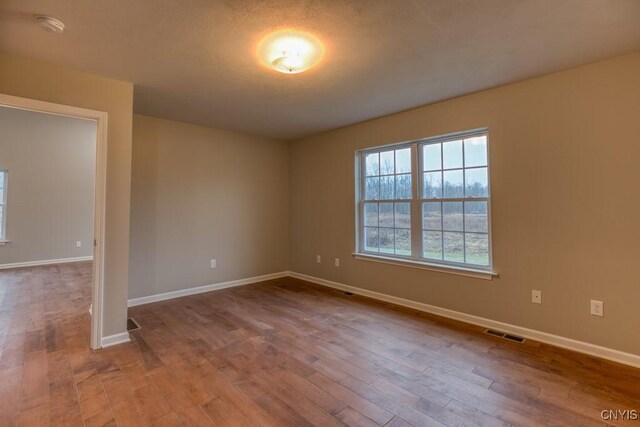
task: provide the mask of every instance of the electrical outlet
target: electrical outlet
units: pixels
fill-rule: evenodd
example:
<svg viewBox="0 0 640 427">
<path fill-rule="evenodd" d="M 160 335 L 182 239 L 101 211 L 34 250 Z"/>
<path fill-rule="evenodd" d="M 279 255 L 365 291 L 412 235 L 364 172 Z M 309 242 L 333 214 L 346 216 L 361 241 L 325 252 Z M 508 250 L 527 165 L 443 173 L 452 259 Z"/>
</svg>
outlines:
<svg viewBox="0 0 640 427">
<path fill-rule="evenodd" d="M 76 247 L 79 248 L 80 248 L 82 244 L 81 241 L 76 241 Z"/>
<path fill-rule="evenodd" d="M 604 312 L 603 301 L 591 300 L 591 307 L 590 314 L 596 316 L 600 316 L 601 318 L 604 314 Z"/>
<path fill-rule="evenodd" d="M 319 264 L 321 264 L 321 257 L 320 255 L 316 255 L 316 262 Z"/>
<path fill-rule="evenodd" d="M 542 302 L 542 292 L 538 290 L 532 290 L 532 303 L 539 304 L 543 303 Z"/>
<path fill-rule="evenodd" d="M 339 258 L 335 258 L 335 259 L 334 263 L 335 267 L 339 267 L 340 266 L 340 262 Z"/>
<path fill-rule="evenodd" d="M 215 269 L 217 267 L 217 263 L 216 259 L 211 259 L 210 262 L 210 267 L 211 269 Z"/>
</svg>

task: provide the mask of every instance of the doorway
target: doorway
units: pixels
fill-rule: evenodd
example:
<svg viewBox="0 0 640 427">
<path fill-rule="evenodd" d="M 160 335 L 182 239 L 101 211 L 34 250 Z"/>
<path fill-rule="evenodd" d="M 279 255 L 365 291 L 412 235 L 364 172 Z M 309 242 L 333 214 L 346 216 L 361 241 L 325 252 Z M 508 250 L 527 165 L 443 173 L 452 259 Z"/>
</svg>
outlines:
<svg viewBox="0 0 640 427">
<path fill-rule="evenodd" d="M 91 311 L 90 345 L 93 350 L 101 347 L 103 331 L 102 327 L 103 321 L 104 257 L 106 174 L 107 124 L 107 113 L 93 110 L 18 97 L 0 94 L 0 106 L 4 107 L 72 118 L 88 120 L 95 122 L 95 166 L 93 212 L 93 232 L 87 242 L 92 248 Z M 5 174 L 10 192 L 11 171 Z M 7 218 L 10 225 L 11 219 Z M 6 236 L 10 239 L 10 233 Z"/>
</svg>

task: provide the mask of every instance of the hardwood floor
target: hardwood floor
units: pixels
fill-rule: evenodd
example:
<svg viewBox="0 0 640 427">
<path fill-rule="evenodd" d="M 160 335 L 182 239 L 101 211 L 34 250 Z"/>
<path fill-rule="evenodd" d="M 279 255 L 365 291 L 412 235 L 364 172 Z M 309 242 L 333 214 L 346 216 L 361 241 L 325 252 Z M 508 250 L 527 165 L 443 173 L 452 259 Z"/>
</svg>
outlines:
<svg viewBox="0 0 640 427">
<path fill-rule="evenodd" d="M 600 416 L 601 410 L 640 410 L 640 370 L 529 341 L 521 345 L 485 335 L 480 328 L 354 296 L 288 278 L 131 308 L 130 313 L 143 328 L 130 334 L 133 342 L 97 351 L 89 351 L 90 263 L 0 271 L 0 426 L 78 425 L 259 426 L 349 425 L 353 426 L 510 425 L 606 425 Z M 612 421 L 611 425 L 638 425 L 638 421 Z"/>
</svg>

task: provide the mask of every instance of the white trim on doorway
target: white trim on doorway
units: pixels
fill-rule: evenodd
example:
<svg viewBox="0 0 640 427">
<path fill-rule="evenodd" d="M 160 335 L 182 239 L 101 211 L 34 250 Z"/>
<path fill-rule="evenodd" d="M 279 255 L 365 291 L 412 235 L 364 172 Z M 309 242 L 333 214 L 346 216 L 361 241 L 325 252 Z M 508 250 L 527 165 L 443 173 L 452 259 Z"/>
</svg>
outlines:
<svg viewBox="0 0 640 427">
<path fill-rule="evenodd" d="M 128 332 L 125 332 L 112 335 L 102 337 L 101 342 L 101 347 L 108 347 L 129 342 L 131 341 Z"/>
<path fill-rule="evenodd" d="M 103 326 L 104 252 L 105 227 L 106 187 L 107 137 L 107 126 L 108 114 L 105 112 L 8 95 L 0 94 L 0 106 L 33 111 L 69 117 L 91 120 L 95 121 L 97 125 L 96 148 L 94 229 L 93 274 L 92 304 L 93 312 L 91 319 L 91 348 L 95 349 L 103 347 Z"/>
</svg>

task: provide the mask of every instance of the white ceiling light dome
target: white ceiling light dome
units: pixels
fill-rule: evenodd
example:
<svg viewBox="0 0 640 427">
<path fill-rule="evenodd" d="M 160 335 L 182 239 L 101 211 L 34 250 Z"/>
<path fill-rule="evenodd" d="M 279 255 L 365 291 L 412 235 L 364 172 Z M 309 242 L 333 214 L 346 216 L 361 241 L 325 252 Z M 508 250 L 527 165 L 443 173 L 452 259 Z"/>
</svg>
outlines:
<svg viewBox="0 0 640 427">
<path fill-rule="evenodd" d="M 258 56 L 263 64 L 279 72 L 287 74 L 297 74 L 308 70 L 318 64 L 324 55 L 324 47 L 320 41 L 314 36 L 305 32 L 294 30 L 281 30 L 269 34 L 263 38 L 258 47 Z"/>
</svg>

